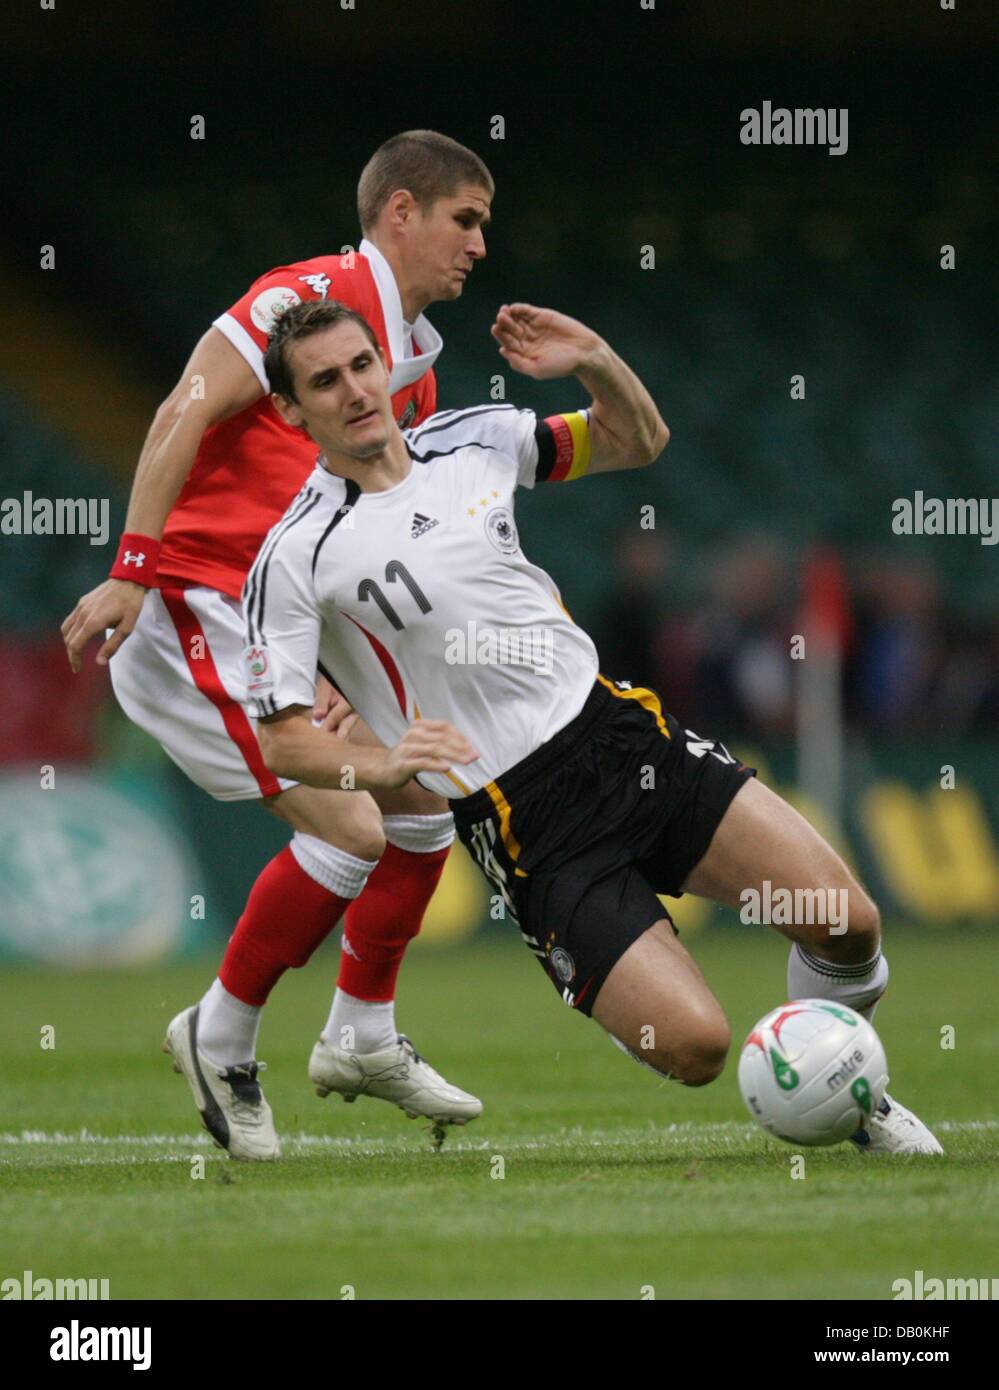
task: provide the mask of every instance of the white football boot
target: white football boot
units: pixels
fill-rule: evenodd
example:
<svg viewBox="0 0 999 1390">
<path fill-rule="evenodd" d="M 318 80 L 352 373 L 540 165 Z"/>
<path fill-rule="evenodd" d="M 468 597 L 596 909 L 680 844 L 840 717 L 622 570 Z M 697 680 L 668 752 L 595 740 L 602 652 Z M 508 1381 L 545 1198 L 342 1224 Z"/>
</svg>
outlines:
<svg viewBox="0 0 999 1390">
<path fill-rule="evenodd" d="M 264 1097 L 256 1076 L 265 1066 L 254 1061 L 225 1068 L 212 1063 L 197 1047 L 198 1005 L 184 1010 L 173 1019 L 168 1028 L 162 1050 L 172 1056 L 174 1070 L 186 1077 L 205 1126 L 218 1146 L 226 1150 L 233 1158 L 245 1160 L 270 1160 L 280 1158 L 280 1146 L 274 1127 L 271 1109 Z"/>
<path fill-rule="evenodd" d="M 463 1125 L 481 1115 L 483 1105 L 479 1099 L 450 1084 L 418 1054 L 408 1038 L 400 1034 L 393 1046 L 373 1052 L 359 1053 L 339 1048 L 319 1039 L 314 1047 L 309 1064 L 309 1077 L 321 1098 L 336 1091 L 348 1102 L 354 1102 L 360 1094 L 393 1102 L 411 1118 L 423 1117 L 432 1120 L 432 1138 L 439 1149 L 449 1125 Z"/>
<path fill-rule="evenodd" d="M 940 1155 L 945 1151 L 929 1129 L 910 1111 L 886 1094 L 870 1119 L 850 1140 L 864 1154 L 901 1154 L 918 1153 Z"/>
</svg>

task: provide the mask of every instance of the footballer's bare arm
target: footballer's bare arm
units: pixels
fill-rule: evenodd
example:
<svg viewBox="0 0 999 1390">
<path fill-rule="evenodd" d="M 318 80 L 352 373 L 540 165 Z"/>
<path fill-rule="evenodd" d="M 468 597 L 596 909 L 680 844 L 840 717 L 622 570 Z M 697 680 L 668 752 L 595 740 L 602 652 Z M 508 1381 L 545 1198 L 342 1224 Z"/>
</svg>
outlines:
<svg viewBox="0 0 999 1390">
<path fill-rule="evenodd" d="M 193 465 L 202 436 L 208 428 L 246 408 L 262 395 L 261 385 L 249 364 L 214 326 L 199 341 L 178 382 L 159 407 L 148 432 L 135 473 L 124 531 L 160 539 L 170 512 Z M 61 628 L 71 668 L 78 672 L 85 644 L 111 627 L 115 631 L 102 646 L 96 659 L 104 665 L 134 628 L 147 590 L 143 585 L 110 578 L 81 598 Z"/>
<path fill-rule="evenodd" d="M 524 304 L 502 305 L 492 330 L 502 356 L 516 370 L 540 380 L 575 375 L 593 396 L 590 412 L 590 473 L 648 466 L 664 451 L 670 434 L 652 398 L 637 376 L 598 334 L 579 321 L 561 313 Z"/>
<path fill-rule="evenodd" d="M 204 431 L 248 407 L 264 393 L 252 367 L 216 327 L 211 327 L 198 342 L 178 381 L 157 410 L 138 461 L 124 530 L 159 538 L 169 514 L 192 467 Z"/>
<path fill-rule="evenodd" d="M 318 787 L 342 790 L 377 791 L 403 787 L 417 772 L 448 772 L 453 764 L 469 764 L 479 756 L 468 740 L 446 721 L 416 720 L 393 748 L 350 743 L 334 738 L 313 724 L 311 707 L 291 706 L 277 714 L 258 720 L 257 730 L 264 761 L 273 774 Z"/>
</svg>

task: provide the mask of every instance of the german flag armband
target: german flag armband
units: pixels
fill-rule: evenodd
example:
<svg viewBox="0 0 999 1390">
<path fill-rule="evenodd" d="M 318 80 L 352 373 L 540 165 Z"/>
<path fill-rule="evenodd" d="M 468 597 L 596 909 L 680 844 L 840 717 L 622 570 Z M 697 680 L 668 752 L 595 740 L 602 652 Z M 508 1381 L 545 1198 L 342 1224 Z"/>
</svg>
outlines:
<svg viewBox="0 0 999 1390">
<path fill-rule="evenodd" d="M 538 449 L 538 460 L 536 482 L 567 482 L 583 476 L 589 468 L 591 453 L 588 410 L 554 415 L 538 422 L 535 433 Z"/>
</svg>

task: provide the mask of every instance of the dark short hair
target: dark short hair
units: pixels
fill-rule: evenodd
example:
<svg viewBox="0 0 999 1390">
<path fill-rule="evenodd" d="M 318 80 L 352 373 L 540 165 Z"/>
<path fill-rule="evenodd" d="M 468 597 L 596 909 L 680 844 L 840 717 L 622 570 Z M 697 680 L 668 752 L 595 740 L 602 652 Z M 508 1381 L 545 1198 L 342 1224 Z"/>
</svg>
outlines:
<svg viewBox="0 0 999 1390">
<path fill-rule="evenodd" d="M 411 130 L 392 137 L 379 147 L 366 165 L 359 180 L 357 198 L 359 220 L 362 231 L 367 232 L 373 227 L 382 209 L 394 191 L 407 189 L 423 209 L 440 198 L 453 196 L 462 183 L 482 186 L 492 198 L 495 184 L 483 161 L 469 149 L 449 137 L 431 130 Z"/>
<path fill-rule="evenodd" d="M 277 317 L 269 339 L 263 366 L 272 392 L 297 403 L 287 351 L 288 345 L 344 322 L 353 322 L 363 331 L 377 353 L 380 346 L 376 333 L 364 317 L 343 303 L 335 300 L 309 300 L 292 305 Z"/>
</svg>

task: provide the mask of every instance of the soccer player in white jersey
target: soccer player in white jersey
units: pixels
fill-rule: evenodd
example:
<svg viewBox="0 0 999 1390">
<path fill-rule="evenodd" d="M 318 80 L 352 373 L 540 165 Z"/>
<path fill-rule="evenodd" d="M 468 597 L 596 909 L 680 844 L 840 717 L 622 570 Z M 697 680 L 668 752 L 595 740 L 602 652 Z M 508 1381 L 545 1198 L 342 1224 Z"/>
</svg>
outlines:
<svg viewBox="0 0 999 1390">
<path fill-rule="evenodd" d="M 621 1046 L 662 1074 L 690 1085 L 707 1084 L 722 1071 L 731 1037 L 725 1015 L 656 895 L 691 892 L 737 908 L 745 888 L 836 889 L 847 893 L 846 932 L 801 923 L 777 928 L 790 939 L 789 998 L 822 997 L 845 1003 L 870 1018 L 887 982 L 877 909 L 841 859 L 807 822 L 717 743 L 685 732 L 652 692 L 603 679 L 591 639 L 570 618 L 550 577 L 523 556 L 513 514 L 516 487 L 648 465 L 663 451 L 669 434 L 641 381 L 595 332 L 560 313 L 520 304 L 502 307 L 492 331 L 510 367 L 540 380 L 575 375 L 593 398 L 588 410 L 542 419 L 509 405 L 445 412 L 404 433 L 391 418 L 385 366 L 371 327 L 344 305 L 299 305 L 283 317 L 271 338 L 266 360 L 276 407 L 288 424 L 306 429 L 322 450 L 316 469 L 260 550 L 244 590 L 247 696 L 258 718 L 263 756 L 274 773 L 320 787 L 339 787 L 348 767 L 358 789 L 400 788 L 412 779 L 449 798 L 459 831 L 566 1003 L 597 1020 Z M 386 747 L 362 747 L 328 739 L 314 728 L 311 716 L 316 661 L 335 666 L 342 688 Z M 911 1112 L 888 1098 L 853 1138 L 865 1152 L 942 1152 L 933 1135 Z M 310 1066 L 321 1075 L 326 1044 L 319 1039 Z"/>
</svg>

